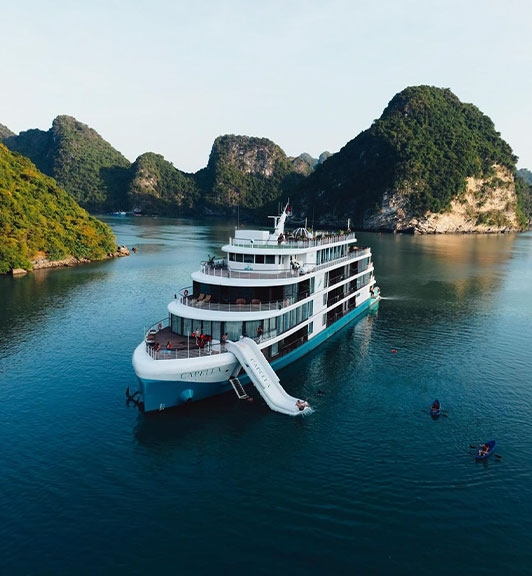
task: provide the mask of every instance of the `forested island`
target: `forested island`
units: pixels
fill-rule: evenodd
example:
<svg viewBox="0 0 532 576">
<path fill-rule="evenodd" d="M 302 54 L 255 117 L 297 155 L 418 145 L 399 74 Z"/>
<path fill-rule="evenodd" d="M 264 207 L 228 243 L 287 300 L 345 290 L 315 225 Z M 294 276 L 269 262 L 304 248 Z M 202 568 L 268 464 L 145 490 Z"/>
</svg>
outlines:
<svg viewBox="0 0 532 576">
<path fill-rule="evenodd" d="M 110 228 L 81 208 L 71 195 L 61 188 L 54 179 L 42 174 L 29 159 L 8 150 L 4 145 L 0 145 L 0 274 L 18 269 L 31 270 L 37 262 L 55 262 L 67 259 L 73 262 L 83 262 L 103 259 L 115 254 L 117 250 L 116 240 Z"/>
<path fill-rule="evenodd" d="M 82 216 L 58 221 L 70 223 L 65 231 L 44 221 L 52 220 L 63 200 L 46 204 L 51 216 L 39 209 L 42 190 L 64 190 L 73 202 L 94 215 L 120 210 L 145 214 L 187 217 L 198 214 L 220 216 L 238 213 L 251 220 L 276 210 L 278 203 L 290 196 L 296 218 L 307 221 L 309 226 L 336 225 L 343 228 L 349 219 L 353 228 L 376 231 L 424 233 L 498 233 L 528 229 L 532 213 L 532 180 L 529 170 L 516 170 L 517 157 L 495 129 L 493 121 L 472 104 L 462 103 L 450 90 L 428 86 L 409 87 L 394 96 L 378 120 L 334 154 L 325 152 L 317 159 L 305 154 L 289 158 L 279 146 L 267 138 L 223 134 L 214 141 L 207 165 L 196 173 L 185 173 L 159 155 L 148 151 L 131 163 L 93 129 L 69 116 L 57 116 L 48 131 L 32 129 L 16 134 L 0 123 L 0 139 L 10 151 L 27 157 L 35 166 L 1 148 L 5 173 L 1 184 L 3 224 L 0 233 L 5 252 L 0 253 L 3 271 L 14 265 L 31 268 L 32 252 L 45 252 L 51 259 L 70 253 L 78 257 L 101 257 L 115 247 L 105 226 L 84 213 L 92 227 L 74 233 L 72 223 Z M 16 189 L 18 208 L 6 204 L 15 201 L 8 191 Z M 28 231 L 27 225 L 43 232 Z"/>
</svg>

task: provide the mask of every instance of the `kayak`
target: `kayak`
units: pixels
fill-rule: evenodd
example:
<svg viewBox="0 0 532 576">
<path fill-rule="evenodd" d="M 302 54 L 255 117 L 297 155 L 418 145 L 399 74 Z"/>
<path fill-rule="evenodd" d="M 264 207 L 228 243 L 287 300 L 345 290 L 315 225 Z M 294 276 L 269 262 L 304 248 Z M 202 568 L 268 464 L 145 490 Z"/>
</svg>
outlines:
<svg viewBox="0 0 532 576">
<path fill-rule="evenodd" d="M 430 409 L 430 413 L 432 417 L 438 417 L 441 413 L 442 409 L 441 404 L 437 401 L 435 401 L 432 405 Z"/>
<path fill-rule="evenodd" d="M 485 453 L 481 453 L 482 446 L 480 447 L 475 456 L 476 459 L 479 460 L 485 459 L 489 457 L 494 451 L 496 447 L 496 442 L 495 440 L 491 440 L 487 442 L 486 441 L 485 445 L 488 446 L 488 451 Z"/>
</svg>

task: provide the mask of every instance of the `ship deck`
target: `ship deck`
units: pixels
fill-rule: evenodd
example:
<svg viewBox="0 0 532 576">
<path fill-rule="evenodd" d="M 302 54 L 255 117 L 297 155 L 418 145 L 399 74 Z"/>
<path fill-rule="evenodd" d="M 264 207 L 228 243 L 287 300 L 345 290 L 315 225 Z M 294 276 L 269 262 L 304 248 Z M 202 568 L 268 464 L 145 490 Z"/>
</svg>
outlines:
<svg viewBox="0 0 532 576">
<path fill-rule="evenodd" d="M 214 354 L 218 354 L 224 350 L 222 344 L 217 340 L 207 340 L 202 343 L 194 336 L 184 336 L 173 333 L 169 326 L 158 329 L 153 329 L 148 332 L 145 339 L 146 349 L 150 356 L 157 360 L 180 359 Z"/>
</svg>

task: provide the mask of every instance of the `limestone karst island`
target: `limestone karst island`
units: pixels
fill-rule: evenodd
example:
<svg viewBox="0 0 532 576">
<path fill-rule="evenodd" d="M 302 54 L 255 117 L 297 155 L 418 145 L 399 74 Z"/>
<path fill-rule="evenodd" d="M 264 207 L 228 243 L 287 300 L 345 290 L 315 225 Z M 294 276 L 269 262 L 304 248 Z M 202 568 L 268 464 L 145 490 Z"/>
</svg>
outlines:
<svg viewBox="0 0 532 576">
<path fill-rule="evenodd" d="M 148 215 L 186 217 L 199 214 L 217 216 L 235 215 L 259 222 L 289 196 L 297 219 L 314 226 L 325 225 L 371 231 L 430 234 L 449 233 L 499 233 L 524 231 L 529 228 L 532 211 L 532 173 L 525 169 L 517 170 L 517 156 L 496 130 L 493 122 L 473 104 L 462 103 L 450 90 L 428 86 L 409 87 L 394 96 L 380 117 L 333 155 L 325 151 L 317 160 L 304 153 L 297 157 L 288 157 L 278 145 L 263 137 L 224 135 L 214 141 L 207 165 L 196 173 L 185 173 L 159 155 L 148 151 L 131 163 L 94 130 L 70 116 L 57 116 L 48 131 L 32 129 L 16 134 L 0 123 L 0 273 L 32 269 L 45 265 L 81 263 L 125 254 L 126 247 L 119 247 L 109 227 L 96 218 L 100 214 L 117 211 Z"/>
</svg>

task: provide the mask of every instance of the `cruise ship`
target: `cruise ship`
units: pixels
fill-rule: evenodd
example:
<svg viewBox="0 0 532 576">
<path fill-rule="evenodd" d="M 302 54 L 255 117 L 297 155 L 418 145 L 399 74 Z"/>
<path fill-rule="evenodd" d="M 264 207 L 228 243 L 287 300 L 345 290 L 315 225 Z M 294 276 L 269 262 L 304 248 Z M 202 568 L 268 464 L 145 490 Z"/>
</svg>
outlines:
<svg viewBox="0 0 532 576">
<path fill-rule="evenodd" d="M 378 304 L 380 297 L 375 278 L 370 247 L 358 247 L 355 233 L 349 230 L 332 233 L 310 231 L 306 226 L 288 231 L 291 208 L 287 202 L 279 215 L 271 217 L 274 225 L 269 229 L 236 229 L 234 235 L 221 249 L 221 256 L 201 263 L 200 268 L 191 274 L 191 285 L 182 287 L 168 305 L 167 316 L 151 325 L 133 353 L 132 363 L 140 386 L 133 394 L 125 394 L 145 412 L 159 411 L 227 392 L 235 393 L 241 399 L 248 399 L 247 387 L 253 384 L 270 409 L 292 416 L 309 414 L 313 409 L 305 400 L 289 394 L 281 384 L 278 371 L 314 349 L 333 334 Z"/>
</svg>

